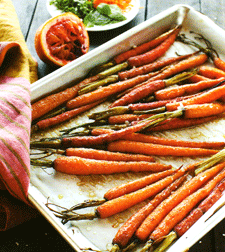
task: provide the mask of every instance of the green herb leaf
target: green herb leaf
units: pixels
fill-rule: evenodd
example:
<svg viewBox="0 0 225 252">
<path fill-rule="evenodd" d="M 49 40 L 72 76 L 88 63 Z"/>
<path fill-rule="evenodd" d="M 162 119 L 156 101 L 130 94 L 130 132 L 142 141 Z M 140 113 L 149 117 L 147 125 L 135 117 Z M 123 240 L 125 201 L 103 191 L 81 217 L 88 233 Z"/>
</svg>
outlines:
<svg viewBox="0 0 225 252">
<path fill-rule="evenodd" d="M 114 4 L 108 4 L 102 3 L 98 5 L 97 10 L 100 13 L 111 18 L 112 19 L 120 21 L 126 20 L 126 17 L 123 15 L 121 10 L 118 5 Z"/>
</svg>

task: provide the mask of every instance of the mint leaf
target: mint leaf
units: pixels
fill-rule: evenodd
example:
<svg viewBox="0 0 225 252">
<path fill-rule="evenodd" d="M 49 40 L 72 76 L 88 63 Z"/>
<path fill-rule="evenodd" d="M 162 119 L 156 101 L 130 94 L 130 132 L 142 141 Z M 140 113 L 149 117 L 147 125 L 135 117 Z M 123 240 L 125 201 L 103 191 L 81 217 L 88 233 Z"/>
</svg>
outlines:
<svg viewBox="0 0 225 252">
<path fill-rule="evenodd" d="M 118 5 L 114 4 L 108 4 L 102 3 L 98 5 L 97 10 L 100 13 L 111 18 L 112 19 L 119 21 L 127 20 L 125 19 L 127 18 L 123 15 L 121 10 Z"/>
</svg>

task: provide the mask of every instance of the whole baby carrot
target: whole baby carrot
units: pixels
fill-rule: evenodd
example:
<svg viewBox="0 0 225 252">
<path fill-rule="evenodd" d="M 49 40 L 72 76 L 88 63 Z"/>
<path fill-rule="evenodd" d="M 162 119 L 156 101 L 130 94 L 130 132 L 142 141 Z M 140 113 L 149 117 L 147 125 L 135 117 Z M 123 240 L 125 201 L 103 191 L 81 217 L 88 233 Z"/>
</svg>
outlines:
<svg viewBox="0 0 225 252">
<path fill-rule="evenodd" d="M 176 28 L 173 33 L 169 35 L 170 36 L 166 39 L 160 44 L 155 48 L 143 54 L 131 57 L 128 60 L 129 65 L 133 67 L 134 66 L 139 66 L 147 64 L 154 61 L 164 55 L 175 41 L 176 38 L 180 31 L 181 27 Z"/>
<path fill-rule="evenodd" d="M 175 170 L 170 169 L 165 171 L 155 173 L 142 177 L 138 179 L 133 180 L 129 182 L 121 184 L 110 189 L 104 194 L 104 198 L 107 200 L 110 200 L 135 191 L 153 183 L 162 179 L 175 173 Z"/>
<path fill-rule="evenodd" d="M 197 83 L 190 84 L 186 84 L 181 86 L 170 87 L 169 89 L 163 89 L 155 92 L 154 95 L 155 99 L 158 100 L 167 100 L 182 96 L 189 95 L 199 92 L 206 89 L 211 88 L 218 84 L 222 81 L 224 80 L 224 78 L 220 78 L 218 79 L 210 80 L 197 82 Z"/>
<path fill-rule="evenodd" d="M 122 114 L 124 115 L 120 115 L 110 116 L 108 119 L 108 123 L 113 125 L 116 124 L 121 124 L 129 122 L 142 120 L 149 117 L 153 115 L 154 114 L 145 114 L 141 115 L 131 114 Z"/>
<path fill-rule="evenodd" d="M 68 156 L 75 156 L 92 159 L 99 160 L 118 161 L 139 161 L 154 162 L 155 160 L 153 157 L 145 155 L 135 154 L 131 154 L 115 152 L 111 152 L 103 150 L 94 149 L 90 148 L 69 148 L 65 150 L 65 155 Z"/>
<path fill-rule="evenodd" d="M 61 123 L 67 121 L 84 112 L 93 108 L 103 102 L 103 100 L 102 100 L 89 104 L 83 106 L 72 110 L 66 111 L 64 113 L 57 115 L 56 116 L 44 119 L 36 123 L 32 128 L 32 129 L 36 131 L 41 130 L 48 129 L 46 128 L 52 127 Z"/>
<path fill-rule="evenodd" d="M 175 231 L 178 237 L 181 237 L 197 220 L 214 205 L 216 201 L 218 201 L 219 198 L 221 198 L 225 189 L 225 180 L 223 179 L 213 190 L 209 195 L 207 198 L 206 198 L 193 210 L 180 222 L 174 227 L 174 231 Z"/>
<path fill-rule="evenodd" d="M 113 58 L 114 62 L 117 64 L 121 63 L 125 61 L 129 58 L 143 53 L 149 50 L 154 48 L 160 44 L 174 32 L 174 31 L 179 28 L 174 28 L 149 41 L 133 48 L 118 55 Z"/>
<path fill-rule="evenodd" d="M 225 95 L 225 85 L 221 85 L 223 86 L 219 86 L 204 92 L 189 99 L 183 100 L 185 101 L 180 102 L 168 103 L 166 106 L 167 110 L 169 111 L 177 109 L 181 104 L 182 103 L 183 106 L 194 104 L 201 104 L 213 102 L 217 100 Z"/>
<path fill-rule="evenodd" d="M 120 80 L 128 79 L 139 75 L 146 74 L 150 72 L 158 70 L 171 64 L 176 62 L 187 58 L 197 53 L 191 53 L 193 54 L 189 54 L 172 57 L 167 58 L 159 60 L 156 61 L 146 65 L 141 65 L 143 66 L 133 68 L 123 71 L 119 72 L 118 75 Z"/>
<path fill-rule="evenodd" d="M 223 77 L 225 77 L 225 72 L 222 70 L 212 66 L 204 65 L 202 66 L 200 66 L 199 69 L 198 74 L 211 79 L 215 79 Z"/>
<path fill-rule="evenodd" d="M 150 235 L 169 212 L 187 197 L 193 193 L 222 170 L 223 170 L 225 162 L 214 166 L 211 168 L 199 174 L 180 187 L 178 190 L 171 195 L 158 206 L 144 221 L 140 226 L 136 232 L 135 235 L 140 241 L 146 241 Z"/>
<path fill-rule="evenodd" d="M 195 70 L 190 72 L 183 72 L 169 79 L 151 81 L 151 79 L 142 84 L 140 87 L 135 88 L 119 99 L 112 103 L 109 107 L 123 106 L 129 104 L 136 102 L 140 100 L 145 97 L 153 94 L 158 90 L 164 89 L 164 88 L 175 84 L 180 82 L 181 81 L 186 79 L 195 74 Z"/>
<path fill-rule="evenodd" d="M 126 140 L 120 140 L 109 143 L 107 149 L 110 151 L 116 151 L 128 153 L 138 153 L 147 155 L 166 156 L 184 156 L 182 157 L 201 156 L 207 156 L 215 154 L 219 151 L 217 150 L 201 148 L 182 147 L 176 146 L 172 146 L 157 144 L 138 142 Z"/>
<path fill-rule="evenodd" d="M 68 101 L 66 105 L 67 109 L 71 109 L 95 102 L 99 100 L 110 96 L 114 94 L 122 91 L 134 86 L 147 80 L 150 77 L 147 75 L 141 75 L 143 76 L 138 76 L 134 78 L 115 83 L 108 86 L 103 87 L 88 93 L 86 93 Z"/>
<path fill-rule="evenodd" d="M 213 189 L 221 180 L 225 178 L 225 170 L 223 170 L 217 175 L 213 178 L 204 186 L 193 193 L 186 198 L 179 204 L 168 213 L 168 214 L 163 220 L 151 234 L 150 239 L 156 242 L 158 242 L 170 232 L 178 222 L 182 220 L 199 202 L 209 195 L 209 194 Z M 220 165 L 224 167 L 225 167 L 225 163 L 224 163 Z"/>
<path fill-rule="evenodd" d="M 225 144 L 225 141 L 192 141 L 177 139 L 167 138 L 149 135 L 149 134 L 136 133 L 132 133 L 128 135 L 127 135 L 122 138 L 124 140 L 134 141 L 137 142 L 150 143 L 164 145 L 175 146 L 182 147 L 201 148 L 211 148 L 215 149 L 219 148 L 223 148 Z M 93 135 L 105 134 L 106 132 L 110 132 L 110 130 L 106 129 L 93 129 L 91 133 Z"/>
<path fill-rule="evenodd" d="M 181 183 L 185 181 L 186 177 L 187 176 L 181 176 L 183 177 L 179 178 L 161 192 L 155 196 L 152 200 L 130 217 L 120 228 L 116 234 L 113 240 L 114 248 L 118 246 L 120 248 L 125 248 L 129 242 L 135 232 L 140 225 L 143 221 L 154 209 L 156 207 L 174 191 L 181 185 Z"/>
</svg>

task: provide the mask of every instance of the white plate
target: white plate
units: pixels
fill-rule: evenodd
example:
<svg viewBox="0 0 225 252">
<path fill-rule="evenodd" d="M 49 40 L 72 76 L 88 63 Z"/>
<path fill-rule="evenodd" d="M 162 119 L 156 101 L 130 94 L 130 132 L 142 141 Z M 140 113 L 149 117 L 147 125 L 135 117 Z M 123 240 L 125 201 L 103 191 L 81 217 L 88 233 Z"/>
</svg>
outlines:
<svg viewBox="0 0 225 252">
<path fill-rule="evenodd" d="M 124 13 L 123 13 L 126 18 L 126 20 L 113 24 L 112 24 L 101 26 L 87 27 L 86 29 L 89 31 L 104 31 L 114 29 L 122 26 L 133 20 L 138 13 L 139 12 L 140 4 L 139 0 L 131 0 L 131 4 L 130 5 Z M 63 13 L 62 11 L 57 9 L 55 5 L 50 5 L 51 0 L 47 0 L 46 5 L 47 5 L 47 9 L 51 16 L 53 17 L 62 13 Z"/>
</svg>

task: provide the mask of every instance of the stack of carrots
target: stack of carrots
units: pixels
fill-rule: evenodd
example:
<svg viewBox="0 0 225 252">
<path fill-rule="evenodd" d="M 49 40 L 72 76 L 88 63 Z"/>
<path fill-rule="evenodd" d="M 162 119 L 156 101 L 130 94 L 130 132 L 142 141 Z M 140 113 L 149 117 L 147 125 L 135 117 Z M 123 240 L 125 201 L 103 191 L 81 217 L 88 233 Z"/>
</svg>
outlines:
<svg viewBox="0 0 225 252">
<path fill-rule="evenodd" d="M 193 127 L 222 117 L 225 110 L 225 64 L 207 42 L 207 47 L 196 46 L 197 50 L 193 53 L 166 58 L 163 57 L 178 38 L 184 43 L 189 43 L 180 35 L 181 25 L 166 32 L 154 39 L 118 55 L 109 62 L 94 69 L 87 78 L 75 85 L 57 93 L 48 96 L 32 104 L 33 134 L 55 127 L 69 120 L 75 120 L 77 116 L 108 101 L 110 105 L 102 111 L 90 114 L 88 122 L 63 131 L 58 137 L 39 139 L 31 142 L 31 149 L 42 149 L 44 153 L 56 153 L 62 155 L 54 160 L 48 160 L 30 159 L 33 165 L 47 166 L 52 167 L 57 171 L 75 175 L 108 174 L 126 172 L 151 172 L 146 176 L 139 180 L 114 188 L 105 194 L 103 200 L 92 203 L 88 206 L 98 206 L 94 214 L 84 215 L 77 214 L 74 210 L 86 207 L 86 203 L 69 209 L 63 209 L 61 213 L 55 211 L 57 216 L 63 219 L 64 223 L 71 220 L 105 218 L 123 211 L 143 201 L 149 202 L 122 225 L 114 239 L 112 251 L 133 247 L 141 243 L 146 243 L 142 251 L 148 251 L 149 247 L 159 243 L 173 230 L 175 234 L 175 238 L 179 237 L 221 196 L 224 189 L 224 151 L 225 141 L 190 141 L 170 139 L 155 136 L 151 133 L 188 127 Z M 190 157 L 209 157 L 205 162 L 192 164 L 176 169 L 169 165 L 156 162 L 155 156 Z M 209 167 L 198 172 L 197 168 L 210 162 Z M 216 199 L 210 202 L 208 197 Z M 190 224 L 178 224 L 182 221 Z M 187 182 L 187 176 L 192 178 Z M 192 217 L 187 217 L 190 211 Z"/>
</svg>

